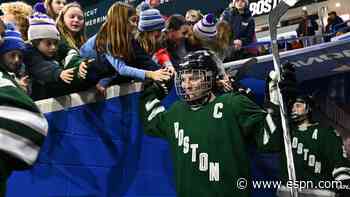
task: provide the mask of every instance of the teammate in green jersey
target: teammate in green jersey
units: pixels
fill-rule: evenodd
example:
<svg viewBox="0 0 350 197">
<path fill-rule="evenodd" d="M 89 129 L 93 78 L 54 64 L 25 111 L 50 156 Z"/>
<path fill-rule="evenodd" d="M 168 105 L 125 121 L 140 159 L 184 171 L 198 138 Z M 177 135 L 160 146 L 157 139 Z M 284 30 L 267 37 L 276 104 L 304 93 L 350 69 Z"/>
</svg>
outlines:
<svg viewBox="0 0 350 197">
<path fill-rule="evenodd" d="M 47 134 L 48 124 L 45 118 L 34 103 L 19 86 L 15 80 L 13 75 L 18 69 L 22 63 L 22 50 L 24 50 L 24 43 L 20 35 L 20 33 L 9 27 L 4 34 L 4 41 L 0 47 L 0 196 L 5 196 L 7 179 L 11 174 L 13 170 L 22 170 L 27 169 L 33 165 L 38 156 L 40 148 L 43 143 L 44 139 Z"/>
<path fill-rule="evenodd" d="M 175 85 L 177 93 L 181 100 L 176 102 L 166 111 L 159 101 L 165 96 L 164 86 L 155 83 L 145 84 L 144 92 L 141 96 L 141 116 L 143 120 L 144 130 L 147 134 L 165 139 L 170 143 L 175 172 L 177 196 L 184 197 L 200 196 L 205 197 L 217 197 L 235 196 L 246 197 L 250 196 L 250 172 L 249 168 L 250 162 L 246 148 L 246 144 L 255 144 L 262 151 L 274 149 L 268 146 L 271 134 L 281 127 L 274 121 L 280 114 L 271 114 L 261 108 L 247 97 L 238 93 L 233 92 L 216 97 L 213 93 L 213 84 L 216 78 L 218 60 L 212 52 L 205 50 L 193 52 L 186 56 L 178 68 L 175 78 Z M 247 180 L 247 189 L 240 182 Z"/>
<path fill-rule="evenodd" d="M 350 196 L 349 192 L 350 190 L 349 184 L 350 182 L 350 161 L 348 160 L 342 140 L 335 129 L 329 128 L 321 127 L 318 122 L 314 122 L 312 118 L 313 104 L 312 98 L 308 96 L 297 96 L 291 103 L 290 107 L 291 128 L 291 140 L 297 181 L 310 181 L 306 188 L 298 188 L 301 189 L 307 189 L 308 196 L 316 196 L 320 195 L 325 196 L 335 196 L 334 190 L 344 196 Z M 269 93 L 272 102 L 278 105 L 275 89 L 277 82 L 273 71 L 269 74 L 272 79 L 269 84 Z M 288 179 L 287 167 L 285 154 L 282 154 L 282 179 L 286 182 Z M 270 141 L 270 143 L 281 144 L 282 138 L 280 138 L 278 143 Z M 340 184 L 333 181 L 341 181 Z M 290 192 L 285 191 L 286 194 Z M 282 153 L 284 153 L 282 148 Z"/>
<path fill-rule="evenodd" d="M 292 138 L 292 145 L 296 171 L 297 178 L 300 180 L 309 180 L 314 182 L 314 186 L 319 188 L 319 184 L 324 181 L 341 181 L 344 188 L 339 185 L 333 184 L 332 188 L 323 188 L 327 190 L 338 190 L 338 192 L 344 196 L 349 196 L 350 189 L 348 185 L 350 182 L 350 161 L 349 161 L 341 138 L 335 129 L 329 128 L 321 127 L 318 122 L 314 122 L 312 119 L 312 114 L 313 102 L 311 98 L 307 96 L 298 96 L 296 99 L 292 107 L 291 117 L 293 122 L 293 128 L 291 136 Z"/>
</svg>

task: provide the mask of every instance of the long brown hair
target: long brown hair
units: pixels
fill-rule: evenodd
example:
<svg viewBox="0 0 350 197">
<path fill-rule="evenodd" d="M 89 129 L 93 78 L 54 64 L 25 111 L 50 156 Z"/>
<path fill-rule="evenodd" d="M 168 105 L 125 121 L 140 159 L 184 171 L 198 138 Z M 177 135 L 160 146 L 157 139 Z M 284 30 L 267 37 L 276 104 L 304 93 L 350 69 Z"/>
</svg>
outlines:
<svg viewBox="0 0 350 197">
<path fill-rule="evenodd" d="M 121 2 L 117 2 L 112 5 L 108 11 L 106 20 L 101 27 L 96 37 L 96 51 L 102 53 L 109 52 L 113 57 L 117 58 L 121 58 L 127 60 L 131 60 L 133 56 L 132 46 L 131 42 L 132 40 L 132 36 L 130 32 L 129 18 L 136 14 L 136 10 L 128 4 Z"/>
<path fill-rule="evenodd" d="M 64 16 L 69 9 L 74 7 L 78 8 L 83 12 L 82 8 L 78 3 L 74 2 L 66 5 L 64 7 L 61 11 L 58 17 L 56 22 L 57 24 L 57 28 L 59 31 L 62 38 L 67 42 L 69 47 L 73 48 L 79 51 L 80 47 L 86 42 L 85 29 L 85 17 L 84 20 L 83 29 L 75 35 L 73 36 L 69 29 L 67 27 L 64 22 Z"/>
<path fill-rule="evenodd" d="M 152 55 L 155 51 L 157 47 L 158 44 L 154 36 L 151 36 L 152 33 L 153 35 L 153 31 L 147 32 L 146 31 L 144 32 L 137 31 L 136 36 L 135 34 L 135 39 L 139 42 L 140 46 L 145 50 L 147 54 Z"/>
<path fill-rule="evenodd" d="M 223 50 L 227 49 L 230 45 L 232 45 L 233 38 L 233 34 L 231 26 L 225 21 L 221 20 L 217 25 L 217 37 L 216 39 L 217 47 Z"/>
</svg>

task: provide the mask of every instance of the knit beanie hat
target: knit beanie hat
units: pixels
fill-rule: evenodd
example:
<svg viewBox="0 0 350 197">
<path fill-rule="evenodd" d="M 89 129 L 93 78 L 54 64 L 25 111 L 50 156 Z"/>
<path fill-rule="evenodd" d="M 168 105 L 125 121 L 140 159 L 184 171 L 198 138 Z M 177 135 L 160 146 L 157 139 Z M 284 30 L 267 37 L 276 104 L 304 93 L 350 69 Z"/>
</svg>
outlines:
<svg viewBox="0 0 350 197">
<path fill-rule="evenodd" d="M 45 7 L 44 2 L 38 2 L 33 6 L 33 10 L 36 12 L 45 13 L 47 13 L 47 9 Z"/>
<path fill-rule="evenodd" d="M 138 30 L 141 32 L 146 32 L 151 31 L 162 30 L 165 26 L 165 21 L 160 12 L 158 9 L 156 9 L 144 7 L 144 10 L 141 10 L 140 15 L 140 17 L 138 25 Z"/>
<path fill-rule="evenodd" d="M 57 29 L 55 21 L 47 15 L 41 12 L 38 11 L 40 10 L 34 10 L 36 11 L 29 19 L 28 40 L 30 41 L 40 39 L 45 39 L 47 38 L 59 40 L 60 38 L 59 32 Z"/>
<path fill-rule="evenodd" d="M 6 24 L 4 39 L 4 43 L 0 46 L 0 54 L 2 54 L 6 53 L 10 51 L 17 50 L 21 50 L 21 51 L 25 49 L 25 45 L 24 41 L 21 36 L 21 34 L 20 32 L 15 30 L 15 26 L 12 24 Z"/>
<path fill-rule="evenodd" d="M 198 38 L 206 40 L 210 40 L 214 39 L 217 34 L 217 29 L 216 25 L 215 16 L 212 14 L 207 14 L 199 21 L 195 24 L 193 28 L 193 32 Z"/>
</svg>

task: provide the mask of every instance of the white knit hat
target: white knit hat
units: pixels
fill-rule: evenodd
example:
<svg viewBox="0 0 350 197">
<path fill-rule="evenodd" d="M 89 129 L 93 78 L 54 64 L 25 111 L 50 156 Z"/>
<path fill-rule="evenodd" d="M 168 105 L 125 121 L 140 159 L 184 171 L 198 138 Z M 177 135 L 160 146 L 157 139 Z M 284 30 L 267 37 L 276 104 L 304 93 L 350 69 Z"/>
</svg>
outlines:
<svg viewBox="0 0 350 197">
<path fill-rule="evenodd" d="M 47 39 L 47 38 L 59 40 L 60 39 L 60 35 L 58 30 L 57 29 L 55 21 L 51 18 L 45 14 L 37 12 L 36 11 L 29 19 L 28 39 L 30 41 L 40 39 Z"/>
<path fill-rule="evenodd" d="M 194 25 L 193 30 L 194 34 L 198 37 L 202 39 L 209 40 L 214 39 L 217 34 L 217 29 L 216 25 L 215 16 L 212 14 L 207 14 L 199 21 Z"/>
</svg>

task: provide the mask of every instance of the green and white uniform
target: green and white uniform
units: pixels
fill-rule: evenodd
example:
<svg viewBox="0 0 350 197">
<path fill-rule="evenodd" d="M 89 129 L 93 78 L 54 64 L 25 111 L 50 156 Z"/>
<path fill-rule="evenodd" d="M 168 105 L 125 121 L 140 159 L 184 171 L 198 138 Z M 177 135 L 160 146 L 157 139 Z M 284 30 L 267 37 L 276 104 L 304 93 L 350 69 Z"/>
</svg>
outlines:
<svg viewBox="0 0 350 197">
<path fill-rule="evenodd" d="M 226 94 L 215 98 L 215 100 L 203 106 L 197 110 L 192 110 L 185 102 L 179 101 L 175 102 L 167 112 L 158 99 L 160 96 L 159 90 L 154 86 L 147 87 L 141 97 L 141 116 L 143 119 L 144 129 L 147 134 L 165 139 L 170 143 L 175 171 L 177 196 L 184 197 L 191 197 L 195 196 L 208 197 L 228 197 L 235 196 L 246 197 L 250 196 L 250 189 L 240 190 L 236 187 L 236 183 L 239 178 L 244 178 L 250 181 L 250 164 L 246 148 L 247 143 L 252 143 L 257 144 L 260 150 L 272 147 L 266 147 L 271 132 L 276 132 L 277 128 L 274 124 L 271 116 L 245 96 L 235 93 Z"/>
<path fill-rule="evenodd" d="M 0 192 L 0 196 L 4 196 L 3 192 L 6 186 L 6 180 L 13 170 L 21 170 L 26 169 L 33 165 L 37 158 L 41 147 L 48 130 L 48 123 L 35 104 L 16 83 L 12 76 L 7 73 L 0 65 L 0 171 L 1 177 L 0 182 L 2 188 Z"/>
<path fill-rule="evenodd" d="M 293 128 L 291 134 L 291 138 L 296 174 L 297 180 L 308 181 L 313 181 L 315 187 L 321 181 L 326 181 L 350 179 L 350 162 L 347 157 L 341 138 L 333 128 L 322 128 L 317 123 L 305 128 Z M 284 177 L 288 177 L 286 170 L 286 160 L 284 156 L 281 163 L 284 170 Z"/>
</svg>

